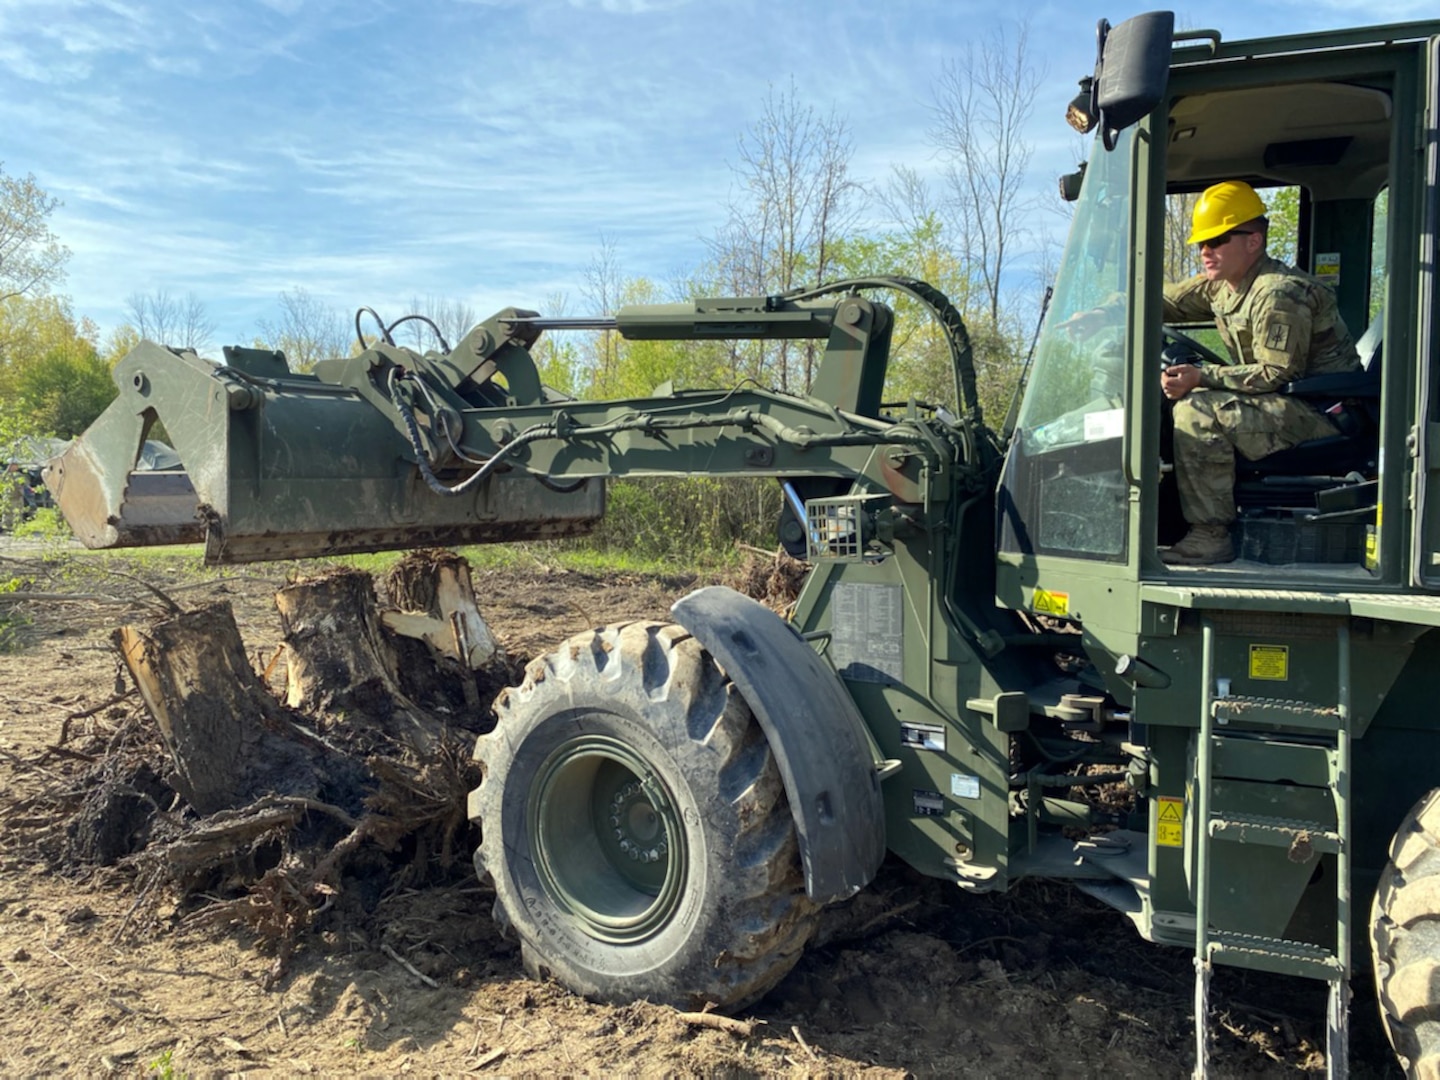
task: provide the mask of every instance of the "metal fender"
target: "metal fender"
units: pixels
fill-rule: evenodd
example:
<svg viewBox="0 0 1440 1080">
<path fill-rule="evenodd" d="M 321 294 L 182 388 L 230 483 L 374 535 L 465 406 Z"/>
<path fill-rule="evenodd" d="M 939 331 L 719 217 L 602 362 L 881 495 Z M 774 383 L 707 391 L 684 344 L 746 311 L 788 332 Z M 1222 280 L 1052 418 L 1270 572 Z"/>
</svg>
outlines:
<svg viewBox="0 0 1440 1080">
<path fill-rule="evenodd" d="M 874 754 L 862 717 L 836 672 L 787 622 L 761 604 L 727 588 L 716 586 L 696 590 L 673 605 L 671 615 L 709 651 L 746 699 L 767 738 L 778 765 L 794 817 L 809 898 L 821 904 L 850 897 L 871 881 L 885 854 L 884 810 Z"/>
</svg>

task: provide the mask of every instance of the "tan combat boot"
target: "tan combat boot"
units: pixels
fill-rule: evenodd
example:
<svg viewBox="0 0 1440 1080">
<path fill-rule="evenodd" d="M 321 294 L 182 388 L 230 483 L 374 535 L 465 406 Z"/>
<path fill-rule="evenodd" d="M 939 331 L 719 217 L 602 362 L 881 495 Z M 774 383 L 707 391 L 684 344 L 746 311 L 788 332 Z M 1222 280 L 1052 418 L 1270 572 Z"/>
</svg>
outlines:
<svg viewBox="0 0 1440 1080">
<path fill-rule="evenodd" d="M 1236 558 L 1227 525 L 1192 525 L 1184 538 L 1176 544 L 1159 552 L 1162 562 L 1172 565 L 1207 565 L 1231 562 Z"/>
</svg>

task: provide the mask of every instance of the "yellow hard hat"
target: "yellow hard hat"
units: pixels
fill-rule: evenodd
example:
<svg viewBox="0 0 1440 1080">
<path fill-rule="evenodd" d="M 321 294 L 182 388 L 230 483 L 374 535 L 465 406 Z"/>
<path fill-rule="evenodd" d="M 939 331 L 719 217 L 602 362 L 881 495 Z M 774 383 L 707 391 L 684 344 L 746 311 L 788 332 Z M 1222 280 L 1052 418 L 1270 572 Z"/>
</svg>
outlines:
<svg viewBox="0 0 1440 1080">
<path fill-rule="evenodd" d="M 1266 215 L 1266 207 L 1252 187 L 1243 181 L 1226 181 L 1214 185 L 1205 190 L 1195 205 L 1192 216 L 1192 230 L 1186 244 L 1197 244 L 1219 236 L 1239 226 Z"/>
</svg>

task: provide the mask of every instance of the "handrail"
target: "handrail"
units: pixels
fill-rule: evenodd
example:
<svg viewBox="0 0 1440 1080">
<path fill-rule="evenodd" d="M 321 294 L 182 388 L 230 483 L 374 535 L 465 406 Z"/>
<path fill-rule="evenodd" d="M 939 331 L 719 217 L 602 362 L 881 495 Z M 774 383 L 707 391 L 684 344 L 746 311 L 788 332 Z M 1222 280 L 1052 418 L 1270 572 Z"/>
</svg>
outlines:
<svg viewBox="0 0 1440 1080">
<path fill-rule="evenodd" d="M 1174 41 L 1202 39 L 1210 44 L 1176 49 L 1172 63 L 1177 66 L 1217 59 L 1255 58 L 1293 53 L 1317 52 L 1341 48 L 1366 45 L 1381 46 L 1426 39 L 1440 35 L 1440 20 L 1415 20 L 1397 23 L 1227 42 L 1222 41 L 1218 32 L 1206 30 L 1186 31 L 1176 34 Z"/>
</svg>

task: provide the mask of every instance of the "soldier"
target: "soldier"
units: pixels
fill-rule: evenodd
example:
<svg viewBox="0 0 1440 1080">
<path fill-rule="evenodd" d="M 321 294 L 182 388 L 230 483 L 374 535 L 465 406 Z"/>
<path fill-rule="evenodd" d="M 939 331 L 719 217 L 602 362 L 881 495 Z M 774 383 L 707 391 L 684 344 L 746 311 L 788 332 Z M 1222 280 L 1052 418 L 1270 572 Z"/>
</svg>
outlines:
<svg viewBox="0 0 1440 1080">
<path fill-rule="evenodd" d="M 1233 492 L 1236 451 L 1251 461 L 1309 440 L 1338 433 L 1331 421 L 1304 401 L 1274 392 L 1286 383 L 1306 375 L 1355 370 L 1360 365 L 1354 341 L 1339 314 L 1333 293 L 1319 281 L 1268 256 L 1266 207 L 1248 183 L 1228 180 L 1206 189 L 1194 208 L 1189 243 L 1199 244 L 1203 271 L 1189 280 L 1165 287 L 1164 314 L 1167 322 L 1212 317 L 1235 362 L 1228 366 L 1174 365 L 1162 372 L 1162 391 L 1174 404 L 1174 464 L 1182 511 L 1190 527 L 1184 539 L 1159 553 L 1163 562 L 1176 565 L 1211 565 L 1235 559 L 1229 529 L 1237 516 Z"/>
</svg>

